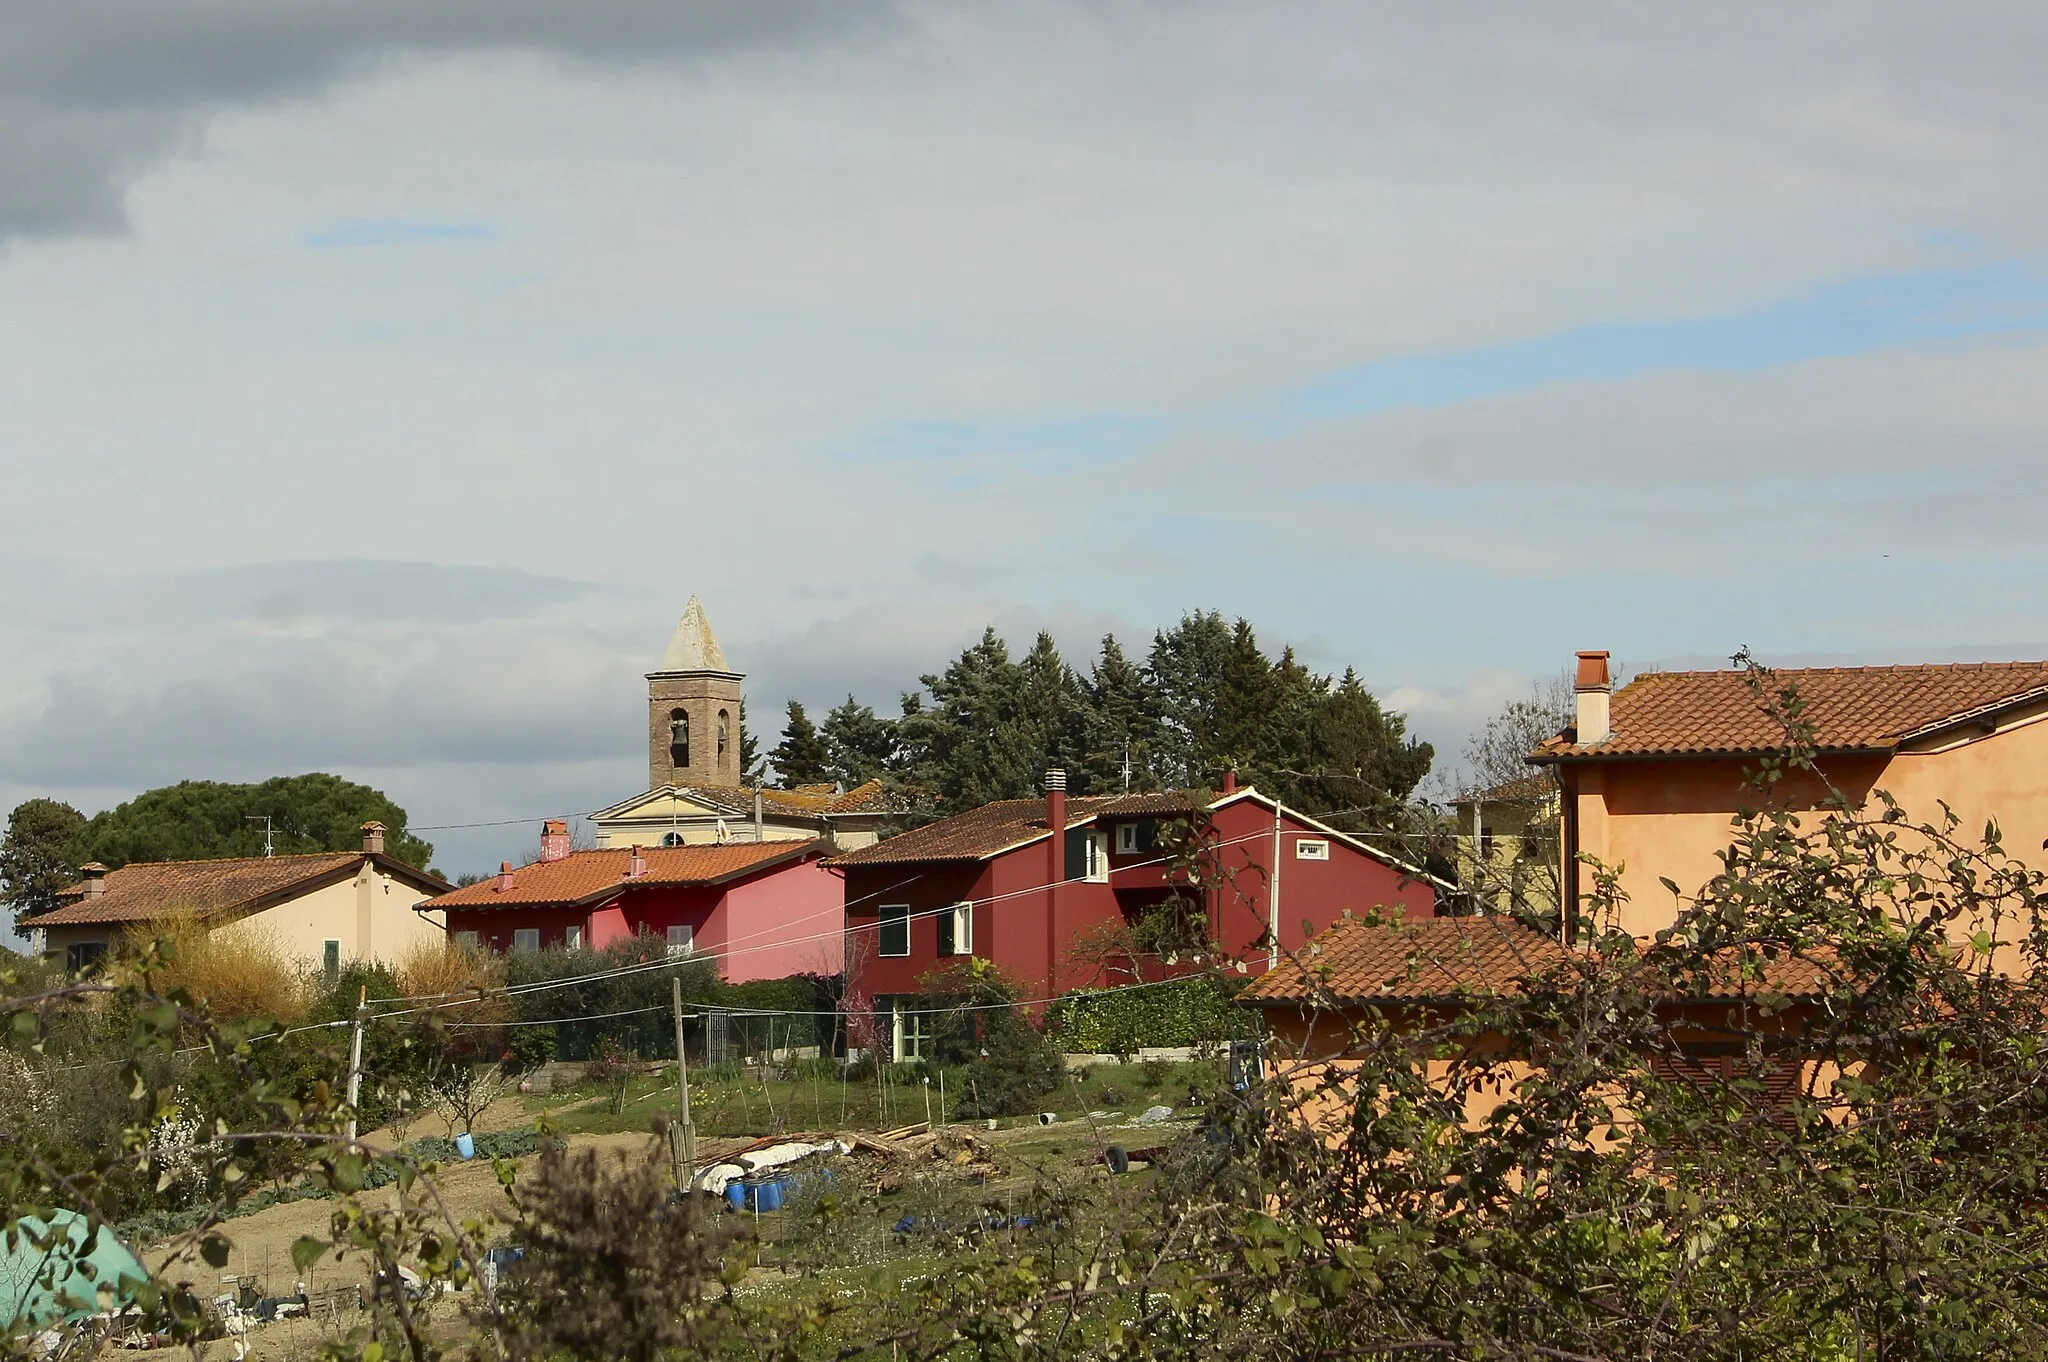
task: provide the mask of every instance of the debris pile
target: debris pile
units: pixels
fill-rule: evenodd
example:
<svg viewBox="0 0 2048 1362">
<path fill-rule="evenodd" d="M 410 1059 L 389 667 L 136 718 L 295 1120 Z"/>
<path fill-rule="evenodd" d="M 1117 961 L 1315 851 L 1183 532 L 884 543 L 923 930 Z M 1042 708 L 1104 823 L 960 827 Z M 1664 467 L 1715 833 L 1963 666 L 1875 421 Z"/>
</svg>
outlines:
<svg viewBox="0 0 2048 1362">
<path fill-rule="evenodd" d="M 863 1132 L 814 1132 L 763 1139 L 725 1154 L 720 1161 L 698 1171 L 693 1186 L 702 1191 L 723 1195 L 731 1182 L 757 1178 L 765 1171 L 828 1155 L 844 1156 L 868 1191 L 883 1196 L 900 1190 L 911 1176 L 936 1173 L 958 1180 L 983 1180 L 1001 1175 L 1004 1168 L 993 1145 L 966 1130 L 946 1127 L 934 1132 L 925 1122 L 875 1134 Z"/>
</svg>

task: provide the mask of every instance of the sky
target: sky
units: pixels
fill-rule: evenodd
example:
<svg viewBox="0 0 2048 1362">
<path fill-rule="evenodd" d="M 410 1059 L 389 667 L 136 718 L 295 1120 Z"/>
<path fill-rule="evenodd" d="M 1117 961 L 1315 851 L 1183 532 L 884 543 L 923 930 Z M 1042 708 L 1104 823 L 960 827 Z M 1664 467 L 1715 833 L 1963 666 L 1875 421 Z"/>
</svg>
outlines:
<svg viewBox="0 0 2048 1362">
<path fill-rule="evenodd" d="M 1190 608 L 1222 609 L 1328 671 L 1351 666 L 1451 759 L 1484 715 L 1595 646 L 1635 668 L 1716 664 L 1744 645 L 1781 664 L 2048 657 L 2048 157 L 2048 9 L 2014 2 L 1745 4 L 885 3 L 880 0 L 299 0 L 0 0 L 0 740 L 0 806 L 52 794 L 91 812 L 166 782 L 332 770 L 390 793 L 459 874 L 530 849 L 541 817 L 587 812 L 644 789 L 644 683 L 689 595 L 700 595 L 771 742 L 784 699 L 894 701 L 992 622 L 1020 649 L 1043 627 L 1079 658 L 1111 631 L 1135 649 Z"/>
</svg>

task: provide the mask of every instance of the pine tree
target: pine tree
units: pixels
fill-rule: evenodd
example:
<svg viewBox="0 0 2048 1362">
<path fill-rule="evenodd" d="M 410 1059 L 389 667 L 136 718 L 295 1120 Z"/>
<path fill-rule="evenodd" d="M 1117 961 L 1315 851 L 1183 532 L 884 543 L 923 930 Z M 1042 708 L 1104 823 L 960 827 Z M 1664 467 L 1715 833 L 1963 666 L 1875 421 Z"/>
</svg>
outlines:
<svg viewBox="0 0 2048 1362">
<path fill-rule="evenodd" d="M 827 751 L 827 765 L 831 776 L 850 787 L 881 778 L 890 771 L 896 748 L 894 724 L 879 717 L 871 707 L 860 703 L 850 693 L 845 702 L 829 712 L 821 730 Z"/>
<path fill-rule="evenodd" d="M 1155 789 L 1161 783 L 1153 768 L 1159 728 L 1154 695 L 1141 668 L 1131 662 L 1114 635 L 1104 635 L 1099 656 L 1084 687 L 1083 751 L 1077 762 L 1085 774 L 1085 788 L 1099 792 Z"/>
<path fill-rule="evenodd" d="M 790 789 L 800 785 L 821 783 L 830 779 L 827 768 L 828 754 L 826 744 L 808 717 L 801 702 L 793 698 L 787 704 L 787 721 L 780 743 L 769 755 L 781 788 Z"/>
<path fill-rule="evenodd" d="M 1156 632 L 1146 671 L 1160 720 L 1157 770 L 1168 784 L 1186 787 L 1203 787 L 1219 773 L 1214 769 L 1218 747 L 1221 694 L 1233 635 L 1218 612 L 1197 612 L 1184 616 L 1173 630 Z"/>
<path fill-rule="evenodd" d="M 757 738 L 750 729 L 747 720 L 746 702 L 743 697 L 739 705 L 739 745 L 740 767 L 743 778 L 756 776 L 761 761 Z"/>
</svg>

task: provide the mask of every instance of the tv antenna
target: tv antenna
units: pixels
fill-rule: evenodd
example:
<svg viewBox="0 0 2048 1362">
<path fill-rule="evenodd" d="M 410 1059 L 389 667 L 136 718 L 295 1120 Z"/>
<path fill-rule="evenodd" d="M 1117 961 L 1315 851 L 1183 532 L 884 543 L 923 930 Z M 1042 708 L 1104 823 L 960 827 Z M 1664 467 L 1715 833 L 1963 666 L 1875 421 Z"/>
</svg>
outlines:
<svg viewBox="0 0 2048 1362">
<path fill-rule="evenodd" d="M 272 815 L 245 815 L 245 821 L 261 821 L 264 825 L 264 858 L 274 858 L 274 832 Z"/>
</svg>

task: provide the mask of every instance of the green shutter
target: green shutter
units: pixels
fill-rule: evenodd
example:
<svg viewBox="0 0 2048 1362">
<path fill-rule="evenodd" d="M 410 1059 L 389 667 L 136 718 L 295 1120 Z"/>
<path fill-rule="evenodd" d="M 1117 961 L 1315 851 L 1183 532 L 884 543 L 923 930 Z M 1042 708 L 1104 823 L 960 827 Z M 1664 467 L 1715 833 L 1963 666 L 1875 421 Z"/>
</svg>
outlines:
<svg viewBox="0 0 2048 1362">
<path fill-rule="evenodd" d="M 1064 878 L 1069 881 L 1083 879 L 1086 873 L 1086 862 L 1085 841 L 1089 834 L 1085 827 L 1066 830 L 1065 839 L 1065 863 Z"/>
</svg>

